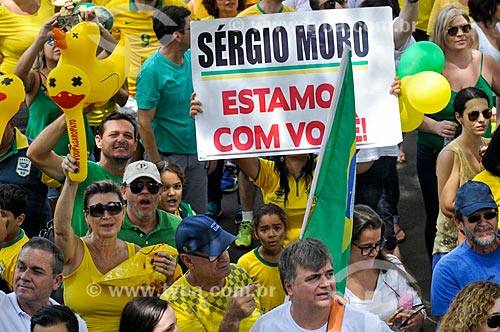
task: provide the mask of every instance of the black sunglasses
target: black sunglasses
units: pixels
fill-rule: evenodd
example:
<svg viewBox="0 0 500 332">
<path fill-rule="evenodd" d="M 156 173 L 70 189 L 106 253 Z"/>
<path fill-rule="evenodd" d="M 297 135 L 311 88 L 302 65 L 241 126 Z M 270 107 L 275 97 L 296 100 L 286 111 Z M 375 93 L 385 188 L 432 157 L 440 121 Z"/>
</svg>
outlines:
<svg viewBox="0 0 500 332">
<path fill-rule="evenodd" d="M 378 242 L 373 246 L 371 245 L 361 246 L 353 242 L 352 241 L 352 245 L 353 245 L 360 249 L 361 255 L 364 256 L 368 256 L 375 250 L 378 252 L 382 250 L 384 248 L 386 241 L 387 240 L 383 239 L 382 240 Z"/>
<path fill-rule="evenodd" d="M 470 32 L 471 28 L 471 24 L 467 23 L 460 26 L 456 26 L 448 28 L 447 33 L 451 36 L 456 36 L 458 32 L 459 28 L 463 33 L 467 33 Z"/>
<path fill-rule="evenodd" d="M 120 202 L 110 202 L 106 204 L 103 204 L 99 203 L 90 206 L 84 209 L 84 211 L 89 213 L 92 217 L 101 217 L 104 215 L 105 211 L 108 211 L 110 215 L 115 215 L 119 214 L 122 210 L 122 203 Z"/>
<path fill-rule="evenodd" d="M 471 122 L 475 121 L 479 118 L 480 112 L 480 111 L 470 111 L 472 112 L 468 113 L 468 118 Z M 492 110 L 490 109 L 486 109 L 482 111 L 481 112 L 482 114 L 485 119 L 490 119 L 492 116 Z"/>
<path fill-rule="evenodd" d="M 154 195 L 158 193 L 162 186 L 163 185 L 155 182 L 146 182 L 148 183 L 140 182 L 135 182 L 128 185 L 127 185 L 130 189 L 133 194 L 139 194 L 143 189 L 145 185 L 149 193 Z"/>
<path fill-rule="evenodd" d="M 487 326 L 492 329 L 497 328 L 500 326 L 500 313 L 494 313 L 490 315 L 489 315 L 487 319 Z"/>
<path fill-rule="evenodd" d="M 336 3 L 337 3 L 341 6 L 343 6 L 345 4 L 346 0 L 327 0 L 327 1 L 321 4 L 320 7 L 320 8 L 325 9 L 335 9 L 336 7 Z"/>
<path fill-rule="evenodd" d="M 222 255 L 223 254 L 228 250 L 229 250 L 229 246 L 218 256 L 212 256 L 204 255 L 193 252 L 189 252 L 186 254 L 190 255 L 207 259 L 210 263 L 214 262 L 219 259 Z"/>
<path fill-rule="evenodd" d="M 471 223 L 476 223 L 480 221 L 482 215 L 485 220 L 489 220 L 493 219 L 497 217 L 497 211 L 490 211 L 492 212 L 487 212 L 483 214 L 475 214 L 467 217 L 468 222 Z"/>
</svg>

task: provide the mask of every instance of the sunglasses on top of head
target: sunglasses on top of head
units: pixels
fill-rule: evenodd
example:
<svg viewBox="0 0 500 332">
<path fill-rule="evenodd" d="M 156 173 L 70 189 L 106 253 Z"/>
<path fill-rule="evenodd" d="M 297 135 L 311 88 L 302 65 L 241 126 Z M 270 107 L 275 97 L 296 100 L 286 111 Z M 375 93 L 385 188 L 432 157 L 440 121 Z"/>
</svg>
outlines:
<svg viewBox="0 0 500 332">
<path fill-rule="evenodd" d="M 456 26 L 448 28 L 447 33 L 451 36 L 456 36 L 458 33 L 459 29 L 464 33 L 469 33 L 472 27 L 471 24 L 467 23 L 460 26 Z"/>
<path fill-rule="evenodd" d="M 143 189 L 146 185 L 146 187 L 149 193 L 154 195 L 158 193 L 162 186 L 163 185 L 155 182 L 145 182 L 147 183 L 141 182 L 134 182 L 129 185 L 127 185 L 130 189 L 133 194 L 139 194 Z"/>
<path fill-rule="evenodd" d="M 110 215 L 118 215 L 122 210 L 122 203 L 120 202 L 110 202 L 106 204 L 103 204 L 99 203 L 89 206 L 83 210 L 88 213 L 93 217 L 101 217 L 104 215 L 105 211 L 108 211 Z"/>
<path fill-rule="evenodd" d="M 492 117 L 492 113 L 493 114 L 491 109 L 486 109 L 482 111 L 472 111 L 468 113 L 468 117 L 469 121 L 476 121 L 479 117 L 480 113 L 482 114 L 485 119 L 489 119 Z"/>
<path fill-rule="evenodd" d="M 476 223 L 480 221 L 481 217 L 482 216 L 485 220 L 489 220 L 493 219 L 497 217 L 497 211 L 492 211 L 481 214 L 475 214 L 467 217 L 467 221 L 470 223 Z"/>
<path fill-rule="evenodd" d="M 499 327 L 500 325 L 500 313 L 494 313 L 490 315 L 489 315 L 487 319 L 487 326 L 490 328 L 494 329 Z"/>
</svg>

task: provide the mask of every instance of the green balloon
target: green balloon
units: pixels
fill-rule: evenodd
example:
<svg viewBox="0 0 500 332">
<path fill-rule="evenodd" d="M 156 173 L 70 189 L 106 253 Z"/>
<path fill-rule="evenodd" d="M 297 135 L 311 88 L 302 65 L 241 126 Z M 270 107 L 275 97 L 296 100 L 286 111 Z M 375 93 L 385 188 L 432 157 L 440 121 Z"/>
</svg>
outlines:
<svg viewBox="0 0 500 332">
<path fill-rule="evenodd" d="M 423 42 L 418 42 L 410 46 L 403 54 L 400 60 L 397 72 L 397 76 L 401 78 L 419 73 L 425 71 L 431 71 L 439 73 L 443 72 L 445 61 L 445 57 L 443 52 L 439 46 L 432 42 L 422 41 Z"/>
</svg>

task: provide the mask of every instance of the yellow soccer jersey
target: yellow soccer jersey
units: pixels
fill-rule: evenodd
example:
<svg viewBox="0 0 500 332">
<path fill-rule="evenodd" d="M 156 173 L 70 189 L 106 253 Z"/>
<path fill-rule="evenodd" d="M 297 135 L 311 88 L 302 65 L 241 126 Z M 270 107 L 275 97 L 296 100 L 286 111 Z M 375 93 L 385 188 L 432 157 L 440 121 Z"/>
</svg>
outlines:
<svg viewBox="0 0 500 332">
<path fill-rule="evenodd" d="M 495 201 L 499 207 L 500 205 L 500 181 L 499 177 L 496 176 L 487 170 L 483 170 L 473 178 L 473 181 L 483 182 L 489 186 L 491 190 L 495 200 Z M 500 228 L 500 220 L 498 224 Z"/>
<path fill-rule="evenodd" d="M 263 158 L 259 158 L 260 167 L 258 175 L 256 179 L 249 179 L 262 189 L 263 200 L 265 204 L 272 203 L 280 207 L 284 210 L 288 223 L 289 228 L 287 232 L 286 236 L 282 242 L 285 246 L 292 241 L 299 238 L 300 233 L 309 195 L 311 188 L 312 180 L 306 181 L 305 177 L 301 177 L 296 181 L 292 175 L 288 175 L 288 182 L 290 190 L 288 196 L 288 200 L 285 207 L 285 197 L 284 192 L 280 190 L 279 175 L 274 169 L 274 162 Z"/>
<path fill-rule="evenodd" d="M 261 7 L 259 2 L 249 7 L 237 15 L 237 17 L 252 16 L 258 15 L 267 14 Z M 295 12 L 293 8 L 286 5 L 282 5 L 278 13 Z"/>
<path fill-rule="evenodd" d="M 226 310 L 228 304 L 234 292 L 253 282 L 250 277 L 244 269 L 234 264 L 231 264 L 231 273 L 226 279 L 226 283 L 223 289 L 217 292 L 207 292 L 191 285 L 187 280 L 185 275 L 172 284 L 161 296 L 161 299 L 166 300 L 171 305 L 175 312 L 178 327 L 181 331 L 198 332 L 217 332 Z M 240 322 L 239 332 L 248 332 L 255 322 L 261 315 L 259 298 L 255 296 L 256 308 L 250 316 Z"/>
<path fill-rule="evenodd" d="M 20 229 L 20 233 L 18 237 L 13 241 L 9 243 L 4 244 L 1 248 L 0 253 L 0 272 L 9 285 L 10 288 L 12 289 L 14 277 L 14 273 L 17 260 L 18 254 L 24 244 L 29 240 L 22 229 Z"/>
<path fill-rule="evenodd" d="M 255 249 L 245 254 L 239 258 L 237 264 L 245 269 L 252 279 L 254 283 L 259 285 L 259 289 L 258 291 L 262 314 L 265 313 L 278 306 L 283 303 L 286 295 L 283 288 L 277 263 L 273 263 L 266 260 L 260 255 L 257 247 Z"/>
<path fill-rule="evenodd" d="M 143 63 L 160 45 L 160 44 L 154 32 L 152 19 L 154 11 L 165 6 L 182 6 L 189 9 L 185 3 L 180 0 L 158 0 L 155 7 L 150 7 L 150 10 L 144 11 L 138 9 L 133 0 L 112 0 L 106 7 L 112 12 L 114 19 L 114 24 L 111 31 L 115 39 L 128 38 L 130 54 L 130 63 L 128 77 L 129 96 L 135 97 L 136 91 L 136 79 Z M 193 14 L 191 16 L 192 20 L 197 20 Z"/>
</svg>

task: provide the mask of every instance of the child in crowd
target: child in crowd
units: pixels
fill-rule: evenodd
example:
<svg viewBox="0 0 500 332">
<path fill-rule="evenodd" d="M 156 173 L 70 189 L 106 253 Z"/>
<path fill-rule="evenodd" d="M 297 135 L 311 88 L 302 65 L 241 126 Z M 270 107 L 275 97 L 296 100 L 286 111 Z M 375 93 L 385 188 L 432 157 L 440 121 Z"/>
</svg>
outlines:
<svg viewBox="0 0 500 332">
<path fill-rule="evenodd" d="M 261 207 L 256 213 L 253 219 L 252 229 L 254 237 L 259 241 L 261 245 L 240 257 L 237 263 L 247 271 L 254 282 L 259 285 L 259 295 L 262 313 L 267 312 L 283 303 L 285 298 L 285 293 L 281 281 L 278 266 L 279 256 L 282 250 L 281 241 L 286 236 L 287 224 L 284 212 L 281 208 L 274 204 L 270 203 Z"/>
<path fill-rule="evenodd" d="M 18 254 L 24 244 L 28 242 L 28 238 L 25 234 L 24 230 L 20 228 L 25 218 L 25 214 L 27 205 L 27 194 L 23 188 L 18 185 L 12 184 L 2 184 L 0 187 L 0 212 L 2 220 L 0 227 L 4 229 L 2 233 L 6 235 L 0 250 L 0 273 L 12 290 L 14 274 Z"/>
<path fill-rule="evenodd" d="M 182 198 L 185 175 L 181 167 L 174 162 L 167 160 L 162 160 L 155 163 L 159 171 L 164 189 L 161 195 L 161 200 L 158 207 L 168 212 L 179 216 L 183 219 L 189 216 L 195 215 L 195 213 L 192 209 L 189 203 L 182 201 Z"/>
</svg>

